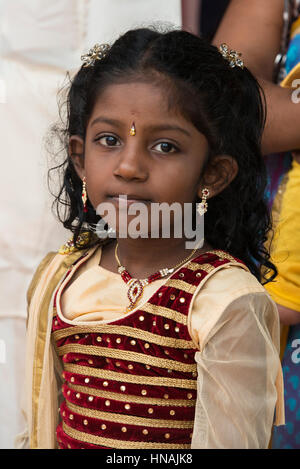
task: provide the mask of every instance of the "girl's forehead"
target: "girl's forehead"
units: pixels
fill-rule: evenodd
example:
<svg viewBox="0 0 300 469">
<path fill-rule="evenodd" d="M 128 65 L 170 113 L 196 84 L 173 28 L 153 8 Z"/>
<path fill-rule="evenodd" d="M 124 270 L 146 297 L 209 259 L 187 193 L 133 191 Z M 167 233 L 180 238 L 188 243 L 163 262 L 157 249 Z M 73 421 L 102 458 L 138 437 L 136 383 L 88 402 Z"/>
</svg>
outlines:
<svg viewBox="0 0 300 469">
<path fill-rule="evenodd" d="M 96 98 L 92 114 L 89 121 L 90 124 L 97 116 L 105 114 L 106 115 L 118 116 L 119 120 L 131 118 L 139 119 L 143 121 L 170 120 L 180 122 L 186 126 L 194 126 L 184 116 L 180 111 L 180 109 L 175 105 L 176 99 L 171 99 L 170 94 L 163 84 L 144 82 L 135 82 L 111 84 L 105 87 Z"/>
</svg>

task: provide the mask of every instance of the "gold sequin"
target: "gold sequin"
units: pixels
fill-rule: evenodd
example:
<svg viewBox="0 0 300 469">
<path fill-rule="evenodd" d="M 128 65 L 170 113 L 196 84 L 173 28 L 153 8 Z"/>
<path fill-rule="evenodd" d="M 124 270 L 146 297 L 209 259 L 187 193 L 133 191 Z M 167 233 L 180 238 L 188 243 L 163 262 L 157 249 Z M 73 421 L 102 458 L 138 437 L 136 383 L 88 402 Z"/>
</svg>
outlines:
<svg viewBox="0 0 300 469">
<path fill-rule="evenodd" d="M 93 360 L 91 359 L 89 359 L 88 362 L 89 364 L 93 364 Z"/>
<path fill-rule="evenodd" d="M 176 333 L 180 332 L 180 331 L 179 327 L 175 327 L 175 331 Z"/>
<path fill-rule="evenodd" d="M 76 396 L 77 399 L 79 399 L 81 395 L 79 394 L 81 393 L 77 393 Z"/>
<path fill-rule="evenodd" d="M 140 316 L 139 319 L 140 321 L 144 321 L 144 316 Z"/>
<path fill-rule="evenodd" d="M 170 438 L 170 434 L 168 433 L 167 433 L 164 435 L 166 439 L 169 439 Z"/>
<path fill-rule="evenodd" d="M 167 350 L 166 350 L 163 352 L 167 355 L 169 355 L 169 351 Z"/>
<path fill-rule="evenodd" d="M 187 396 L 188 399 L 192 399 L 193 395 L 190 393 L 188 393 Z"/>
<path fill-rule="evenodd" d="M 184 277 L 184 273 L 182 272 L 180 272 L 179 275 L 179 277 L 183 278 Z"/>
<path fill-rule="evenodd" d="M 88 421 L 85 419 L 83 422 L 83 423 L 85 426 L 88 425 Z"/>
<path fill-rule="evenodd" d="M 142 395 L 147 395 L 147 391 L 143 389 L 141 392 Z"/>
<path fill-rule="evenodd" d="M 91 381 L 90 380 L 89 378 L 85 378 L 84 382 L 87 384 Z"/>
<path fill-rule="evenodd" d="M 80 338 L 79 335 L 75 335 L 75 339 L 78 340 Z"/>
<path fill-rule="evenodd" d="M 110 338 L 108 338 L 106 339 L 107 343 L 110 343 Z"/>
<path fill-rule="evenodd" d="M 122 432 L 127 432 L 127 428 L 125 427 L 123 427 L 121 428 Z"/>
<path fill-rule="evenodd" d="M 122 392 L 126 391 L 126 386 L 122 385 L 120 388 L 120 389 Z"/>
<path fill-rule="evenodd" d="M 153 321 L 153 326 L 156 326 L 156 321 Z"/>
<path fill-rule="evenodd" d="M 121 338 L 117 338 L 116 341 L 116 343 L 120 344 L 121 342 Z"/>
<path fill-rule="evenodd" d="M 164 394 L 163 398 L 164 396 L 164 399 L 168 399 L 169 397 L 169 395 L 168 394 Z"/>
<path fill-rule="evenodd" d="M 120 368 L 121 364 L 120 362 L 116 362 L 115 364 L 118 368 L 119 366 Z"/>
<path fill-rule="evenodd" d="M 70 420 L 73 420 L 74 418 L 73 414 L 70 414 L 69 417 Z"/>
<path fill-rule="evenodd" d="M 93 396 L 89 396 L 88 399 L 91 403 L 94 399 L 94 397 Z"/>
<path fill-rule="evenodd" d="M 182 297 L 179 299 L 180 303 L 184 303 L 185 302 L 185 298 L 183 297 Z"/>
<path fill-rule="evenodd" d="M 154 410 L 153 412 L 153 408 L 149 408 L 148 411 L 149 414 L 153 414 Z"/>
<path fill-rule="evenodd" d="M 159 292 L 158 295 L 160 297 L 162 297 L 163 293 L 161 292 Z"/>
<path fill-rule="evenodd" d="M 130 344 L 134 346 L 135 344 L 136 346 L 136 341 L 135 340 L 131 340 L 130 343 Z"/>
<path fill-rule="evenodd" d="M 106 406 L 110 406 L 110 401 L 108 400 L 106 400 L 105 403 Z"/>
<path fill-rule="evenodd" d="M 175 411 L 173 410 L 171 410 L 170 413 L 170 415 L 174 416 L 175 415 Z"/>
<path fill-rule="evenodd" d="M 105 430 L 107 428 L 105 424 L 102 424 L 101 427 L 102 430 Z"/>
<path fill-rule="evenodd" d="M 133 369 L 133 365 L 129 364 L 128 367 L 128 369 Z"/>
<path fill-rule="evenodd" d="M 186 360 L 188 357 L 188 356 L 185 352 L 184 357 Z"/>
<path fill-rule="evenodd" d="M 147 435 L 148 434 L 148 430 L 147 429 L 143 429 L 142 433 L 145 435 Z"/>
<path fill-rule="evenodd" d="M 197 278 L 201 277 L 202 274 L 199 272 L 197 272 L 196 275 L 196 277 L 199 277 Z"/>
<path fill-rule="evenodd" d="M 164 327 L 166 330 L 169 330 L 170 328 L 169 324 L 165 324 Z"/>
<path fill-rule="evenodd" d="M 71 377 L 70 380 L 72 383 L 75 382 L 75 378 L 73 377 Z"/>
<path fill-rule="evenodd" d="M 132 407 L 128 404 L 124 404 L 126 405 L 124 406 L 126 410 L 128 410 Z"/>
<path fill-rule="evenodd" d="M 103 339 L 99 336 L 96 338 L 97 342 L 101 342 L 102 340 Z"/>
<path fill-rule="evenodd" d="M 171 294 L 170 297 L 171 300 L 175 300 L 176 296 L 173 294 Z"/>
<path fill-rule="evenodd" d="M 149 349 L 150 346 L 149 343 L 145 343 L 145 345 L 144 345 L 146 349 Z"/>
<path fill-rule="evenodd" d="M 106 381 L 104 381 L 103 384 L 104 387 L 107 387 L 109 383 Z"/>
</svg>

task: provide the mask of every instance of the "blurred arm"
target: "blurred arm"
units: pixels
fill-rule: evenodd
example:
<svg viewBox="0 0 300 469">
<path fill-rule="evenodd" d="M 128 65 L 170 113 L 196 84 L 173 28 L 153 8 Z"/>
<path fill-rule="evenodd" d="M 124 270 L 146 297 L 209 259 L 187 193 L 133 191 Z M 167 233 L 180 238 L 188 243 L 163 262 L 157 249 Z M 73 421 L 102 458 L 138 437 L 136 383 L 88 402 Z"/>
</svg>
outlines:
<svg viewBox="0 0 300 469">
<path fill-rule="evenodd" d="M 201 0 L 181 0 L 182 22 L 182 29 L 190 32 L 196 35 L 199 35 L 200 29 L 200 16 Z"/>
<path fill-rule="evenodd" d="M 224 41 L 232 48 L 242 53 L 246 65 L 259 81 L 266 95 L 267 107 L 267 120 L 262 145 L 264 154 L 300 149 L 300 134 L 299 130 L 300 114 L 300 103 L 296 104 L 291 98 L 296 89 L 284 89 L 272 82 L 272 76 L 275 58 L 280 49 L 281 35 L 283 23 L 283 14 L 284 0 L 251 0 L 251 2 L 243 0 L 232 0 L 226 12 L 214 38 L 213 42 L 217 47 Z M 300 98 L 300 91 L 296 96 Z"/>
</svg>

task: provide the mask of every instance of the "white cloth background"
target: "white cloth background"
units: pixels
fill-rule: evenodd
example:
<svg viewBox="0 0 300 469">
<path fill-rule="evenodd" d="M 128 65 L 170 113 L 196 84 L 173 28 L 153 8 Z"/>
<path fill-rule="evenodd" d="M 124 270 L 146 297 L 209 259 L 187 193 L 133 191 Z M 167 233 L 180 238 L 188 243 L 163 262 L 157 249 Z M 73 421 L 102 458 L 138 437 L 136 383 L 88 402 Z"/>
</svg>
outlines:
<svg viewBox="0 0 300 469">
<path fill-rule="evenodd" d="M 24 364 L 26 308 L 26 291 L 36 266 L 47 252 L 57 249 L 69 235 L 51 213 L 51 198 L 48 191 L 47 180 L 48 158 L 45 151 L 44 139 L 51 124 L 57 120 L 57 91 L 64 81 L 65 72 L 75 70 L 80 64 L 80 56 L 97 42 L 110 42 L 131 27 L 150 24 L 156 20 L 181 25 L 180 0 L 69 0 L 0 0 L 0 96 L 1 162 L 0 273 L 0 448 L 13 448 L 15 435 L 24 429 L 20 410 Z"/>
</svg>

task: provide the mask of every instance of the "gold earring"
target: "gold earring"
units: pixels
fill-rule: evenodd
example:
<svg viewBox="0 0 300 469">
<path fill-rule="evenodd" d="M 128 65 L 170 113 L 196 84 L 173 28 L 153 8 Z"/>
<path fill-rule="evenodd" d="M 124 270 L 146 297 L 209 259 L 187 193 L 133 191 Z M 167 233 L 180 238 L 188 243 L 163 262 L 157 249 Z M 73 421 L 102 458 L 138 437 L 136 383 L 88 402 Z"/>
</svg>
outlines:
<svg viewBox="0 0 300 469">
<path fill-rule="evenodd" d="M 206 213 L 208 209 L 207 198 L 209 195 L 209 190 L 206 188 L 202 190 L 202 198 L 201 202 L 197 204 L 197 212 L 198 212 L 200 216 L 202 216 Z"/>
<path fill-rule="evenodd" d="M 83 180 L 82 189 L 82 197 L 83 209 L 84 213 L 87 213 L 87 207 L 86 202 L 87 204 L 87 198 L 86 183 L 86 179 L 84 176 Z"/>
<path fill-rule="evenodd" d="M 136 134 L 136 130 L 134 122 L 133 122 L 130 129 L 130 136 L 135 136 Z"/>
</svg>

